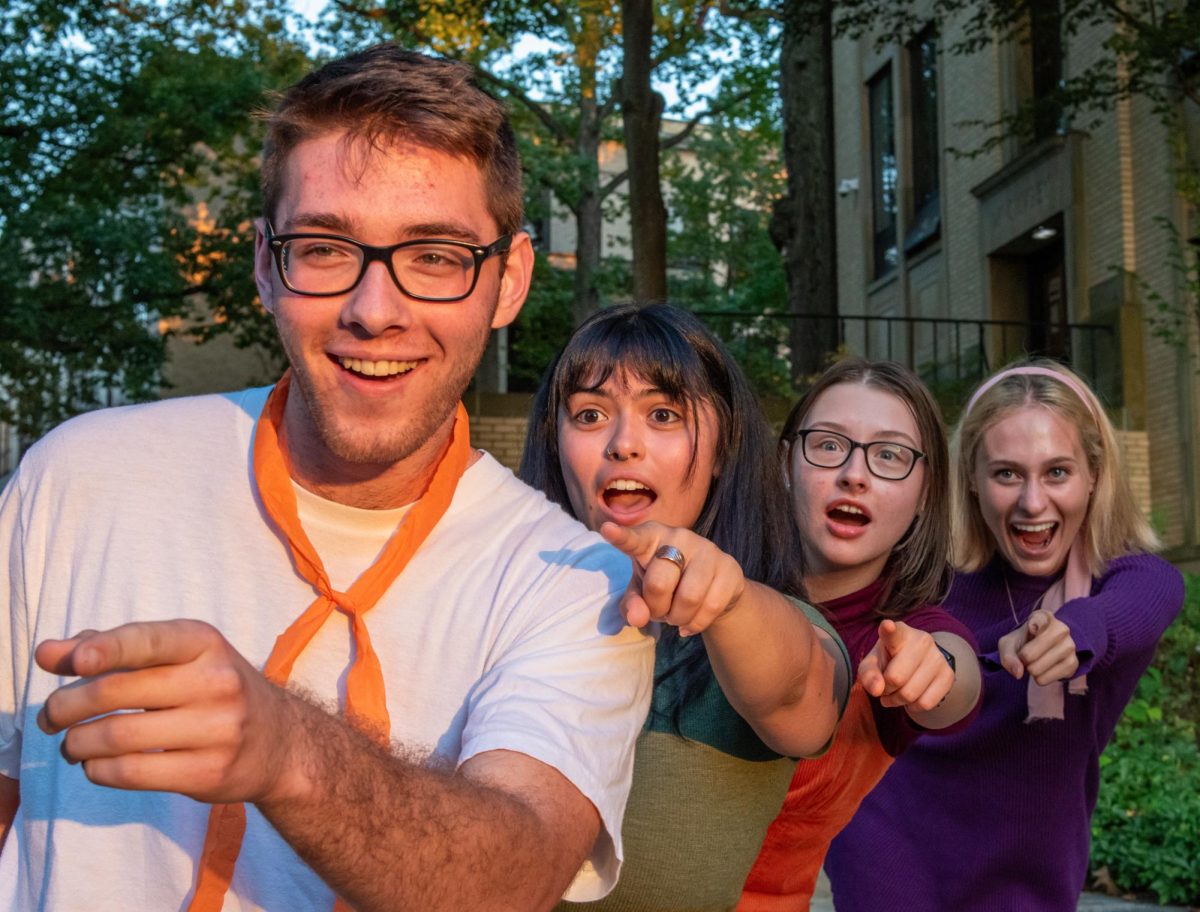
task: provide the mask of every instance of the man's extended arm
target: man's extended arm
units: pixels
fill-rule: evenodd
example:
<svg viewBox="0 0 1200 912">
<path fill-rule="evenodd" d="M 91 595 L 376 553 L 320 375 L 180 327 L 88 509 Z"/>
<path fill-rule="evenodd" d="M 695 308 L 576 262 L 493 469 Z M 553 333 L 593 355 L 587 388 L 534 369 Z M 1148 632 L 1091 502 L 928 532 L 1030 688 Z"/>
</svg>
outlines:
<svg viewBox="0 0 1200 912">
<path fill-rule="evenodd" d="M 521 753 L 494 750 L 469 759 L 457 772 L 442 771 L 397 759 L 339 720 L 308 704 L 295 707 L 307 734 L 302 741 L 307 758 L 286 791 L 256 805 L 300 856 L 358 909 L 463 909 L 530 910 L 551 908 L 561 896 L 596 838 L 600 821 L 596 810 L 559 771 Z"/>
<path fill-rule="evenodd" d="M 0 774 L 0 849 L 2 849 L 8 833 L 16 814 L 19 804 L 19 781 Z"/>
<path fill-rule="evenodd" d="M 549 909 L 563 892 L 598 834 L 599 816 L 590 802 L 556 770 L 524 754 L 490 751 L 469 759 L 457 772 L 440 771 L 396 756 L 329 713 L 268 682 L 211 626 L 194 620 L 133 624 L 64 641 L 47 641 L 38 646 L 37 663 L 50 672 L 83 678 L 50 694 L 38 722 L 48 734 L 66 730 L 64 756 L 82 763 L 90 781 L 116 788 L 167 790 L 212 803 L 252 802 L 330 886 L 359 909 Z M 158 711 L 109 714 L 122 709 L 153 709 Z"/>
</svg>

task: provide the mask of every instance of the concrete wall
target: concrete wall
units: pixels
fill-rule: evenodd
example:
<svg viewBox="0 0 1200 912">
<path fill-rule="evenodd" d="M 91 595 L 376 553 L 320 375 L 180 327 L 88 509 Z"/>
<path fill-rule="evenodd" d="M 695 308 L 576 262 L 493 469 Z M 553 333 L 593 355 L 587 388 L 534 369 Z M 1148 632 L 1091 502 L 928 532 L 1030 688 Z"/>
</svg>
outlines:
<svg viewBox="0 0 1200 912">
<path fill-rule="evenodd" d="M 527 419 L 523 417 L 501 416 L 472 416 L 470 426 L 471 443 L 475 447 L 486 451 L 503 464 L 516 472 L 518 468 L 523 450 L 527 424 Z"/>
<path fill-rule="evenodd" d="M 219 336 L 201 345 L 186 335 L 174 335 L 167 341 L 167 359 L 163 373 L 166 383 L 162 391 L 164 398 L 223 392 L 274 383 L 282 373 L 284 365 L 274 359 L 270 353 L 258 348 L 241 349 L 236 347 L 229 336 Z"/>
</svg>

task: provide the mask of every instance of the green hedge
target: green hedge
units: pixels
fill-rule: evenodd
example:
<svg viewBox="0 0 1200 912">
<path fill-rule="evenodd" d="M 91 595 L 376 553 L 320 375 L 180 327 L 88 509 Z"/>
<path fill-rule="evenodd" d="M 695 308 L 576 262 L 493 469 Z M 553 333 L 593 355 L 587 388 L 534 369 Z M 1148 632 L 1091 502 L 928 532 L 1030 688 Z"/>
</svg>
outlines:
<svg viewBox="0 0 1200 912">
<path fill-rule="evenodd" d="M 1200 905 L 1200 576 L 1188 576 L 1184 611 L 1162 639 L 1155 661 L 1141 681 L 1117 728 L 1113 741 L 1101 758 L 1101 787 L 1092 825 L 1092 870 L 1107 868 L 1114 882 L 1124 891 L 1155 894 L 1160 902 Z"/>
</svg>

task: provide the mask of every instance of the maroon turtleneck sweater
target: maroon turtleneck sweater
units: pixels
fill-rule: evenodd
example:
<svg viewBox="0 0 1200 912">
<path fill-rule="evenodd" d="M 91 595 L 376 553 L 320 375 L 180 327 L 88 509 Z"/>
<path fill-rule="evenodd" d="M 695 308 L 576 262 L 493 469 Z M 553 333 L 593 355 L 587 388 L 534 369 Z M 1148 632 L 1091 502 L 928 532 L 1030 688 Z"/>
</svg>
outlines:
<svg viewBox="0 0 1200 912">
<path fill-rule="evenodd" d="M 851 818 L 863 797 L 872 789 L 893 759 L 926 731 L 915 724 L 902 707 L 885 708 L 856 683 L 831 748 L 820 757 L 799 763 L 780 813 L 770 827 L 744 888 L 737 912 L 778 912 L 808 908 L 822 861 L 832 839 Z M 854 671 L 877 642 L 880 619 L 876 611 L 884 583 L 878 579 L 863 589 L 820 605 L 846 644 Z M 940 607 L 924 605 L 900 619 L 911 627 L 932 633 L 942 631 L 957 634 L 975 649 L 974 638 L 966 627 Z M 981 708 L 979 700 L 969 714 L 946 729 L 927 733 L 940 737 L 968 726 Z"/>
</svg>

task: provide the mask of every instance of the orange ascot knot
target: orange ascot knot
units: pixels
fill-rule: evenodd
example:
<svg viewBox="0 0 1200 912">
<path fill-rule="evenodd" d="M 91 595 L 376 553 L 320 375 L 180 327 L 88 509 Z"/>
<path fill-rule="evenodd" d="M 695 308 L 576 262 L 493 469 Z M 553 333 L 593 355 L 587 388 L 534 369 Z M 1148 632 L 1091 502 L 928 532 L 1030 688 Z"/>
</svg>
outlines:
<svg viewBox="0 0 1200 912">
<path fill-rule="evenodd" d="M 447 510 L 470 457 L 468 417 L 462 404 L 458 405 L 449 446 L 436 467 L 428 488 L 406 515 L 379 558 L 343 593 L 333 588 L 321 560 L 301 526 L 298 515 L 295 493 L 279 437 L 290 384 L 290 371 L 274 386 L 256 426 L 253 449 L 254 478 L 265 510 L 286 541 L 297 573 L 312 585 L 319 596 L 277 639 L 262 672 L 267 679 L 281 686 L 289 680 L 295 662 L 335 609 L 345 613 L 351 621 L 355 655 L 347 676 L 345 713 L 357 726 L 386 744 L 391 733 L 382 668 L 370 640 L 364 616 L 390 587 Z M 219 912 L 229 887 L 246 828 L 245 806 L 239 803 L 212 806 L 195 891 L 187 912 Z M 334 912 L 349 912 L 342 900 L 335 901 Z"/>
</svg>

